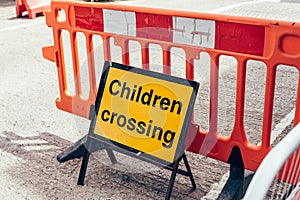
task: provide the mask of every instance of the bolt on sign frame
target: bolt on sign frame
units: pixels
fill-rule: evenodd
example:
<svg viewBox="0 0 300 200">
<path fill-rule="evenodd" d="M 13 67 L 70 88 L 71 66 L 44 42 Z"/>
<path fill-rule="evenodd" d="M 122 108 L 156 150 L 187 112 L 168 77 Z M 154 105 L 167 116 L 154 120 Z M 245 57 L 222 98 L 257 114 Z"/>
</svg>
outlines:
<svg viewBox="0 0 300 200">
<path fill-rule="evenodd" d="M 51 12 L 46 13 L 46 24 L 53 29 L 54 45 L 43 48 L 43 56 L 49 60 L 56 62 L 58 77 L 60 96 L 56 101 L 56 105 L 60 109 L 88 119 L 90 106 L 94 104 L 97 91 L 96 70 L 94 52 L 93 36 L 100 36 L 103 41 L 104 60 L 108 61 L 112 60 L 112 55 L 110 39 L 114 38 L 114 45 L 119 46 L 121 50 L 122 64 L 130 65 L 130 56 L 129 41 L 134 41 L 140 44 L 141 68 L 149 69 L 150 56 L 149 45 L 154 44 L 159 45 L 162 50 L 163 73 L 172 74 L 170 49 L 174 47 L 182 49 L 185 54 L 185 79 L 194 80 L 195 70 L 194 62 L 200 59 L 200 53 L 205 51 L 209 55 L 211 65 L 210 69 L 209 112 L 209 129 L 206 133 L 199 128 L 200 124 L 196 124 L 192 118 L 189 128 L 186 141 L 188 151 L 198 154 L 206 155 L 210 157 L 244 169 L 255 171 L 271 148 L 270 142 L 271 138 L 273 109 L 274 105 L 276 74 L 279 65 L 288 65 L 299 71 L 300 67 L 300 45 L 294 45 L 300 43 L 300 24 L 296 23 L 212 14 L 139 7 L 110 4 L 56 1 L 51 2 Z M 247 138 L 244 123 L 247 60 L 261 61 L 266 67 L 266 75 L 264 93 L 264 106 L 261 139 L 261 143 L 257 145 L 250 143 Z M 223 136 L 218 131 L 218 92 L 220 75 L 218 70 L 220 62 L 219 60 L 222 55 L 234 57 L 237 62 L 236 87 L 236 97 L 234 119 L 234 126 L 229 136 Z M 65 56 L 62 35 L 63 30 L 70 34 L 70 41 L 75 92 L 71 95 L 67 84 Z M 82 81 L 80 77 L 79 57 L 78 52 L 81 48 L 88 54 L 88 80 L 89 90 L 87 98 L 83 98 Z M 298 80 L 295 108 L 294 126 L 300 121 L 300 80 Z M 84 34 L 86 46 L 77 46 L 77 33 Z M 188 33 L 192 40 L 188 41 L 181 39 L 180 34 Z M 177 21 L 188 25 L 177 27 Z M 61 11 L 65 15 L 61 20 Z M 118 26 L 111 28 L 113 24 Z"/>
</svg>

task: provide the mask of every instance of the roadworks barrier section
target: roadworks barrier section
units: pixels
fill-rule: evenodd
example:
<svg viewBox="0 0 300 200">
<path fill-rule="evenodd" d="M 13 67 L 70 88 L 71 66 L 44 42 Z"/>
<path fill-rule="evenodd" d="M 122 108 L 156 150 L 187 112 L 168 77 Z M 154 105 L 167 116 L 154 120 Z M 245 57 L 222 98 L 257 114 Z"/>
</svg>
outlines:
<svg viewBox="0 0 300 200">
<path fill-rule="evenodd" d="M 113 61 L 114 47 L 118 47 L 121 64 L 131 65 L 133 61 L 132 54 L 138 55 L 140 62 L 140 68 L 151 70 L 151 44 L 161 49 L 161 57 L 157 56 L 162 65 L 161 72 L 167 74 L 173 74 L 171 49 L 175 48 L 180 49 L 185 60 L 181 76 L 194 81 L 197 66 L 193 64 L 198 60 L 202 60 L 200 54 L 205 51 L 210 58 L 209 87 L 208 95 L 210 100 L 207 132 L 200 129 L 201 124 L 196 123 L 198 110 L 194 110 L 194 116 L 191 121 L 186 140 L 187 151 L 208 156 L 214 159 L 230 163 L 234 162 L 230 156 L 234 149 L 240 152 L 244 168 L 252 171 L 256 170 L 266 155 L 272 148 L 270 142 L 272 135 L 272 122 L 275 93 L 276 72 L 281 64 L 296 69 L 299 73 L 300 65 L 300 45 L 300 24 L 296 23 L 212 14 L 139 7 L 111 4 L 77 2 L 51 1 L 51 12 L 46 13 L 46 24 L 53 29 L 54 46 L 43 47 L 43 56 L 47 59 L 56 63 L 60 95 L 55 102 L 58 109 L 83 117 L 88 118 L 90 106 L 94 104 L 97 91 L 97 64 L 99 60 Z M 264 64 L 266 71 L 263 98 L 264 96 L 260 140 L 259 144 L 253 144 L 249 142 L 244 124 L 247 62 L 256 61 Z M 227 136 L 218 131 L 218 122 L 225 120 L 218 117 L 218 106 L 222 103 L 219 98 L 218 90 L 220 83 L 219 65 L 221 56 L 230 56 L 236 60 L 237 66 L 235 84 L 235 107 L 233 128 Z M 294 127 L 300 120 L 300 92 L 298 79 L 295 105 L 295 113 L 293 119 Z M 280 179 L 296 184 L 300 178 L 289 180 L 287 174 L 299 169 L 284 169 Z M 79 51 L 86 55 L 86 77 L 82 79 L 82 71 Z M 103 50 L 103 57 L 96 56 L 96 47 L 101 43 Z M 71 60 L 67 62 L 65 50 L 69 47 Z M 130 44 L 133 42 L 139 45 L 139 50 L 131 49 Z M 68 80 L 70 76 L 73 81 L 74 88 L 72 92 Z M 85 45 L 78 46 L 78 40 L 84 40 Z M 67 41 L 62 37 L 66 32 L 68 36 Z M 83 89 L 83 84 L 87 85 L 87 90 Z M 97 45 L 95 38 L 100 39 Z"/>
<path fill-rule="evenodd" d="M 43 14 L 47 11 L 50 10 L 50 6 L 51 0 L 16 0 L 16 17 L 22 17 L 22 14 L 27 11 L 28 15 L 29 18 L 32 19 L 36 18 L 37 14 Z"/>
</svg>

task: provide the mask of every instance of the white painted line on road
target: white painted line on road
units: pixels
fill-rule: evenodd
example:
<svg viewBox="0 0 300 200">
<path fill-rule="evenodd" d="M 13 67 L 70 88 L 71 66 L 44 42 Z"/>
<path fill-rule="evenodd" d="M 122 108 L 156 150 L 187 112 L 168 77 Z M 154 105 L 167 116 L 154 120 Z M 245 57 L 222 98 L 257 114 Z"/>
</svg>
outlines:
<svg viewBox="0 0 300 200">
<path fill-rule="evenodd" d="M 0 32 L 4 32 L 14 30 L 25 28 L 29 27 L 28 26 L 40 24 L 46 23 L 45 22 L 44 18 L 42 21 L 42 19 L 40 20 L 33 20 L 29 22 L 16 25 L 15 26 L 7 27 L 0 29 Z"/>
<path fill-rule="evenodd" d="M 286 115 L 280 122 L 280 123 L 277 124 L 272 132 L 270 142 L 272 145 L 276 139 L 286 128 L 288 126 L 291 124 L 294 118 L 295 114 L 295 107 L 291 112 Z"/>
<path fill-rule="evenodd" d="M 216 183 L 212 184 L 211 190 L 204 196 L 200 199 L 203 200 L 212 200 L 217 199 L 221 191 L 225 185 L 227 180 L 228 180 L 229 176 L 229 170 L 228 172 L 224 174 L 218 183 Z"/>
<path fill-rule="evenodd" d="M 0 133 L 0 137 L 7 138 L 7 136 L 2 133 Z"/>
<path fill-rule="evenodd" d="M 40 145 L 36 146 L 29 146 L 21 147 L 24 149 L 28 151 L 35 151 L 50 150 L 59 149 L 59 147 L 52 145 Z"/>
<path fill-rule="evenodd" d="M 21 145 L 22 144 L 47 144 L 48 142 L 44 140 L 38 139 L 31 140 L 29 139 L 26 139 L 22 140 L 13 140 L 13 143 L 16 143 Z"/>
<path fill-rule="evenodd" d="M 295 113 L 295 108 L 289 113 L 277 124 L 272 132 L 270 142 L 272 145 L 276 139 L 285 129 L 288 126 L 292 123 Z M 225 173 L 218 183 L 214 183 L 212 186 L 211 190 L 203 197 L 202 196 L 201 200 L 210 200 L 217 199 L 218 197 L 218 196 L 225 185 L 227 180 L 229 177 L 229 172 Z M 259 143 L 256 145 L 260 145 L 260 143 Z"/>
<path fill-rule="evenodd" d="M 254 4 L 265 2 L 280 2 L 280 0 L 258 0 L 256 1 L 250 1 L 238 3 L 233 4 L 226 6 L 213 10 L 208 11 L 208 13 L 221 13 L 237 7 L 249 5 Z"/>
</svg>

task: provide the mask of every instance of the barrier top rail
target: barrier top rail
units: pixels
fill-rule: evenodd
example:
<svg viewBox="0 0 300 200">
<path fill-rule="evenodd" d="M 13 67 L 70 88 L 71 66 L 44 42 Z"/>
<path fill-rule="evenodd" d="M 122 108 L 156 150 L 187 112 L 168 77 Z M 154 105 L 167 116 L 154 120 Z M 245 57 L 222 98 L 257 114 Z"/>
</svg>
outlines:
<svg viewBox="0 0 300 200">
<path fill-rule="evenodd" d="M 94 104 L 97 91 L 96 68 L 95 63 L 97 59 L 94 54 L 95 45 L 93 37 L 98 35 L 102 39 L 103 45 L 104 60 L 112 61 L 112 45 L 109 39 L 114 38 L 114 45 L 121 48 L 122 64 L 131 65 L 129 42 L 134 41 L 140 44 L 141 68 L 150 69 L 149 46 L 154 43 L 162 48 L 162 72 L 166 74 L 172 74 L 170 49 L 175 47 L 183 50 L 185 59 L 184 73 L 185 79 L 194 80 L 196 67 L 193 62 L 200 59 L 200 52 L 207 52 L 210 58 L 210 85 L 209 96 L 210 100 L 209 111 L 209 127 L 207 132 L 199 129 L 200 124 L 196 124 L 192 119 L 186 144 L 189 151 L 205 155 L 226 162 L 231 162 L 230 157 L 234 148 L 240 150 L 244 168 L 255 171 L 265 156 L 271 149 L 270 141 L 272 128 L 272 117 L 273 113 L 276 73 L 278 65 L 287 65 L 300 71 L 300 47 L 300 37 L 300 24 L 296 23 L 270 20 L 192 12 L 118 5 L 114 4 L 97 4 L 91 3 L 58 1 L 51 2 L 51 12 L 46 13 L 47 25 L 53 28 L 54 46 L 44 47 L 43 52 L 44 57 L 56 63 L 58 74 L 60 97 L 56 100 L 56 104 L 59 109 L 84 117 L 88 118 L 90 105 Z M 260 61 L 266 65 L 266 74 L 264 95 L 264 105 L 261 140 L 261 145 L 251 144 L 247 138 L 244 123 L 246 76 L 247 62 L 251 60 Z M 219 65 L 221 55 L 234 57 L 237 61 L 235 114 L 234 125 L 229 136 L 223 136 L 218 131 L 218 109 Z M 75 89 L 74 94 L 70 94 L 70 90 L 66 78 L 66 65 L 64 51 L 64 41 L 61 36 L 63 31 L 69 32 L 70 40 L 73 74 Z M 78 51 L 84 49 L 88 57 L 88 83 L 89 89 L 87 98 L 82 97 L 83 92 Z M 298 80 L 297 86 L 298 90 L 296 100 L 294 121 L 296 125 L 300 120 L 300 93 Z M 83 33 L 86 46 L 78 46 L 77 39 L 77 33 Z M 198 118 L 196 109 L 194 118 Z M 185 34 L 189 39 L 181 37 Z M 65 14 L 62 18 L 61 11 Z"/>
</svg>

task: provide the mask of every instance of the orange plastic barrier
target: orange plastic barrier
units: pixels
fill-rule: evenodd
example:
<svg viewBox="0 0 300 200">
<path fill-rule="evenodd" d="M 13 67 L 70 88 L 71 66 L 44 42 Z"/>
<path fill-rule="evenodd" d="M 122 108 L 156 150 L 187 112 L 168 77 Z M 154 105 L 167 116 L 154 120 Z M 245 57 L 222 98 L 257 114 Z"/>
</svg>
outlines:
<svg viewBox="0 0 300 200">
<path fill-rule="evenodd" d="M 103 42 L 104 54 L 104 60 L 111 60 L 111 46 L 108 39 L 113 37 L 115 45 L 120 47 L 123 64 L 130 65 L 129 41 L 134 41 L 139 43 L 141 47 L 141 61 L 143 69 L 149 69 L 149 44 L 159 45 L 162 50 L 162 62 L 164 67 L 163 72 L 167 74 L 171 73 L 171 62 L 170 49 L 174 47 L 182 49 L 185 53 L 185 75 L 187 79 L 193 80 L 195 71 L 193 62 L 200 59 L 200 52 L 207 52 L 210 57 L 212 65 L 217 65 L 217 67 L 211 67 L 210 76 L 210 105 L 209 128 L 208 132 L 201 131 L 198 124 L 191 122 L 187 139 L 187 143 L 192 143 L 186 147 L 191 152 L 202 154 L 221 161 L 228 162 L 233 149 L 238 148 L 241 153 L 243 164 L 246 169 L 255 171 L 265 156 L 271 149 L 270 143 L 271 135 L 276 73 L 278 65 L 283 64 L 300 69 L 300 46 L 295 44 L 300 44 L 300 24 L 276 21 L 211 14 L 127 6 L 121 5 L 53 1 L 51 5 L 52 12 L 46 13 L 47 25 L 53 28 L 54 40 L 54 46 L 44 48 L 43 53 L 45 58 L 55 62 L 57 66 L 60 95 L 56 102 L 57 108 L 84 117 L 88 118 L 90 105 L 94 103 L 97 90 L 95 71 L 95 64 L 93 36 L 100 36 Z M 244 124 L 244 117 L 246 78 L 246 64 L 249 59 L 263 62 L 266 66 L 266 75 L 261 143 L 260 145 L 251 144 L 247 139 Z M 221 55 L 233 56 L 237 61 L 236 98 L 234 128 L 229 136 L 223 136 L 217 131 L 218 113 L 218 97 L 219 75 L 218 66 Z M 62 31 L 69 32 L 72 57 L 73 76 L 75 83 L 75 94 L 71 96 L 66 79 L 66 68 L 62 35 Z M 79 49 L 86 51 L 88 58 L 88 82 L 90 90 L 87 98 L 83 98 L 78 53 Z M 298 90 L 296 102 L 296 113 L 294 119 L 294 125 L 300 121 L 300 89 L 298 83 Z M 77 46 L 77 33 L 83 33 L 85 40 L 86 46 Z M 193 41 L 185 41 L 179 36 L 184 33 L 189 34 Z M 65 12 L 65 19 L 60 19 L 60 12 Z M 187 25 L 177 27 L 177 21 Z"/>
<path fill-rule="evenodd" d="M 294 152 L 286 162 L 279 172 L 278 177 L 279 179 L 284 181 L 285 182 L 291 183 L 295 185 L 297 185 L 300 181 L 300 148 L 298 148 L 298 150 Z"/>
<path fill-rule="evenodd" d="M 33 19 L 34 18 L 35 18 L 38 13 L 44 14 L 46 12 L 44 11 L 50 10 L 50 6 L 51 0 L 16 0 L 16 15 L 17 17 L 21 17 L 23 12 L 27 11 L 28 13 L 29 18 Z"/>
</svg>

